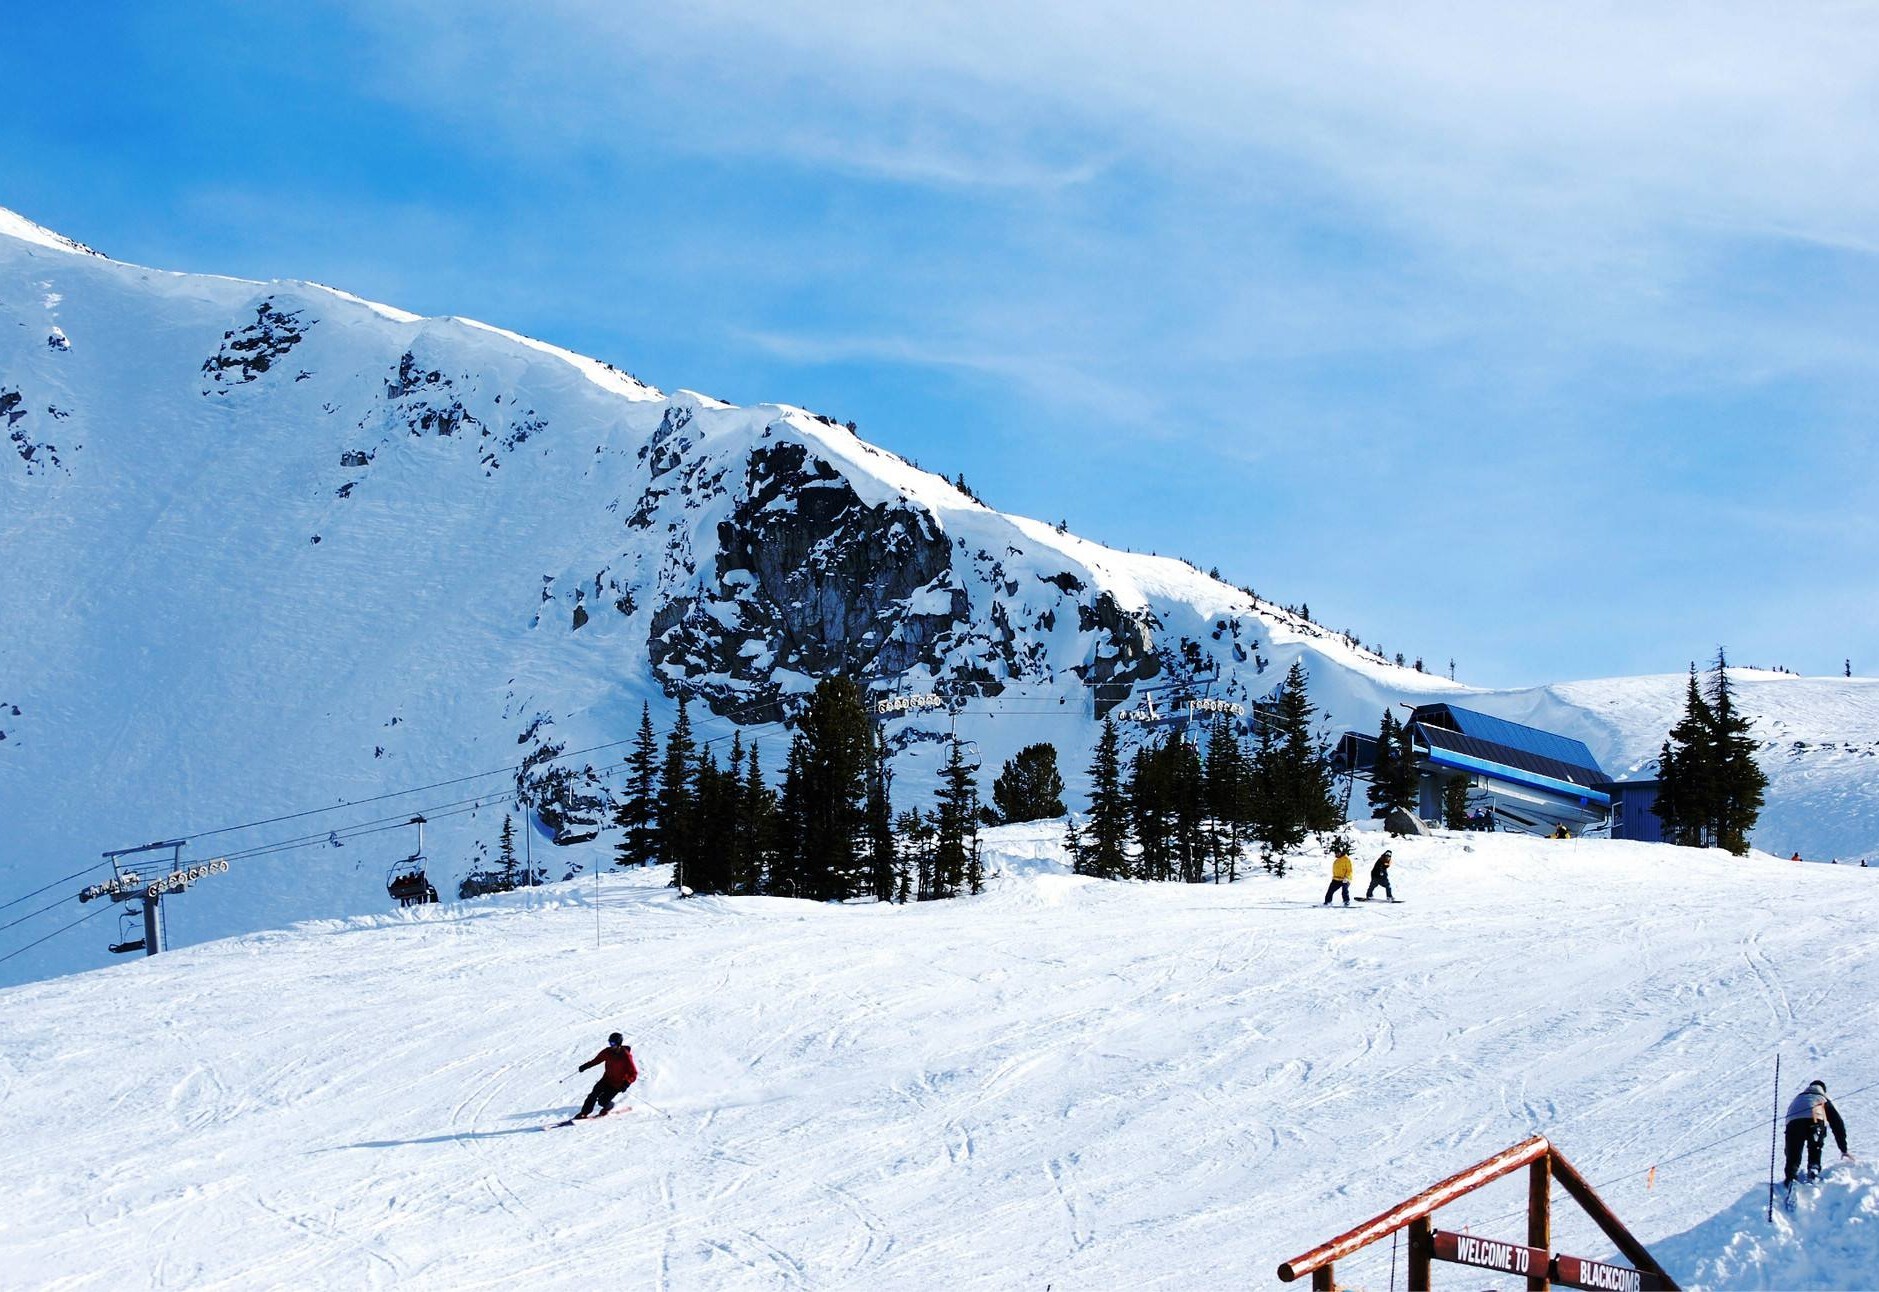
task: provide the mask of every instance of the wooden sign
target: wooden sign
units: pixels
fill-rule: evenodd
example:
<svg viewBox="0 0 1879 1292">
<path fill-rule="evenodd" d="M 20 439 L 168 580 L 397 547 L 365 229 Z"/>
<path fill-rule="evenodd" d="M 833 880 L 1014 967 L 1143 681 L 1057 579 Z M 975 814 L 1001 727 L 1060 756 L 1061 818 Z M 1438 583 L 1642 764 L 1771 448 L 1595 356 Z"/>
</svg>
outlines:
<svg viewBox="0 0 1879 1292">
<path fill-rule="evenodd" d="M 1432 1234 L 1432 1254 L 1435 1259 L 1483 1268 L 1524 1277 L 1548 1271 L 1550 1253 L 1544 1249 L 1453 1232 L 1436 1230 Z"/>
<path fill-rule="evenodd" d="M 1651 1272 L 1561 1254 L 1555 1259 L 1553 1281 L 1562 1285 L 1601 1292 L 1660 1292 L 1669 1285 Z"/>
</svg>

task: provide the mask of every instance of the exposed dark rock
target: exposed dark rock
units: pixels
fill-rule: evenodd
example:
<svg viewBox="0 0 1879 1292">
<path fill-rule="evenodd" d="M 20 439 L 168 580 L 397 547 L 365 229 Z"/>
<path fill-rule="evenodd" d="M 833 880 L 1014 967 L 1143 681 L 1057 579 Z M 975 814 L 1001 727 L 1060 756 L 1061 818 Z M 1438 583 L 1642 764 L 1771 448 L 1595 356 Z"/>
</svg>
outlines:
<svg viewBox="0 0 1879 1292">
<path fill-rule="evenodd" d="M 299 311 L 285 312 L 277 310 L 270 296 L 258 305 L 256 319 L 242 328 L 225 332 L 218 353 L 204 362 L 200 371 L 210 380 L 203 393 L 224 393 L 234 386 L 250 383 L 265 373 L 300 342 L 313 321 L 302 324 Z"/>
</svg>

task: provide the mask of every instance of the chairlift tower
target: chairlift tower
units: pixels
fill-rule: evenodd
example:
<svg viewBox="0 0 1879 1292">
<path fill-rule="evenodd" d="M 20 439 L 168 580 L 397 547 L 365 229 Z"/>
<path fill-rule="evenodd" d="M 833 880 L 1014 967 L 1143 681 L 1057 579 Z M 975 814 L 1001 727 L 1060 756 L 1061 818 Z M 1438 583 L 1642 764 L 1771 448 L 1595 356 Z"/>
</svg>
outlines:
<svg viewBox="0 0 1879 1292">
<path fill-rule="evenodd" d="M 209 875 L 228 872 L 227 858 L 218 858 L 186 868 L 181 865 L 180 852 L 188 840 L 168 840 L 101 854 L 114 870 L 113 879 L 86 887 L 79 895 L 80 903 L 103 898 L 136 906 L 120 914 L 120 941 L 109 946 L 111 953 L 120 954 L 141 950 L 150 957 L 166 949 L 166 922 L 163 917 L 162 900 L 166 894 L 181 894 L 194 882 Z M 171 851 L 169 870 L 147 875 L 127 864 L 124 859 L 162 850 Z M 131 938 L 140 915 L 144 936 Z"/>
</svg>

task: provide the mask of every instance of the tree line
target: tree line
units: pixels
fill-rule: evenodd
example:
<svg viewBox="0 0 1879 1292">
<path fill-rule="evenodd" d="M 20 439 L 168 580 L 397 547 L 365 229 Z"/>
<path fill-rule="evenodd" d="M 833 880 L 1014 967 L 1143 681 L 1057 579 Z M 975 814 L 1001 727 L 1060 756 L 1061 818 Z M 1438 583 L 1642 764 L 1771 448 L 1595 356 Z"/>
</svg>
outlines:
<svg viewBox="0 0 1879 1292">
<path fill-rule="evenodd" d="M 1113 721 L 1105 720 L 1089 769 L 1090 801 L 1084 821 L 1068 823 L 1065 842 L 1076 872 L 1103 878 L 1190 882 L 1233 882 L 1249 846 L 1257 843 L 1262 864 L 1278 875 L 1308 834 L 1337 830 L 1343 817 L 1335 798 L 1329 745 L 1312 730 L 1307 674 L 1301 662 L 1295 662 L 1272 703 L 1254 708 L 1255 733 L 1250 751 L 1226 724 L 1215 725 L 1202 747 L 1174 735 L 1137 749 L 1124 769 L 1119 733 Z"/>
<path fill-rule="evenodd" d="M 1327 742 L 1313 732 L 1307 673 L 1296 663 L 1273 701 L 1256 707 L 1250 747 L 1223 721 L 1197 745 L 1174 734 L 1136 749 L 1124 767 L 1116 724 L 1106 720 L 1092 762 L 1090 810 L 1080 822 L 1068 815 L 1055 747 L 1042 741 L 1019 750 L 994 780 L 990 804 L 982 801 L 970 745 L 951 739 L 930 802 L 894 810 L 886 735 L 870 719 L 862 690 L 850 678 L 823 678 L 798 716 L 778 778 L 765 767 L 759 747 L 736 732 L 724 759 L 695 733 L 686 697 L 662 742 L 644 704 L 611 811 L 616 866 L 672 865 L 672 884 L 695 893 L 762 894 L 829 900 L 925 901 L 983 891 L 982 825 L 1064 818 L 1076 871 L 1094 876 L 1182 882 L 1232 881 L 1253 845 L 1267 869 L 1283 874 L 1287 856 L 1310 834 L 1340 825 Z M 515 855 L 512 823 L 506 816 L 494 865 L 479 866 L 462 896 L 509 889 L 531 881 Z"/>
</svg>

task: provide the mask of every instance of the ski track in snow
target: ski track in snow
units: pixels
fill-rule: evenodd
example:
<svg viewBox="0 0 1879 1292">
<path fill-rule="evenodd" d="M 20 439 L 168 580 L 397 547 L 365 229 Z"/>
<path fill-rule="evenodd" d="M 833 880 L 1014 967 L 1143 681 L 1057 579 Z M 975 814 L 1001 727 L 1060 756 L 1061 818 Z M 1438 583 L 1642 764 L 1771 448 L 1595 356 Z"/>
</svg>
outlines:
<svg viewBox="0 0 1879 1292">
<path fill-rule="evenodd" d="M 1395 843 L 1403 904 L 1323 908 L 1320 865 L 1227 887 L 1090 883 L 1039 864 L 1059 825 L 994 831 L 990 854 L 1029 857 L 981 898 L 903 908 L 672 896 L 656 872 L 606 877 L 596 949 L 592 880 L 440 911 L 436 919 L 377 927 L 329 924 L 222 942 L 5 992 L 2 1172 L 17 1185 L 0 1246 L 0 1285 L 165 1287 L 573 1287 L 601 1274 L 659 1288 L 1221 1287 L 1269 1284 L 1276 1264 L 1460 1167 L 1531 1133 L 1548 1133 L 1647 1242 L 1675 1238 L 1686 1263 L 1719 1256 L 1692 1247 L 1765 1172 L 1768 1073 L 1778 1046 L 1792 1086 L 1816 1074 L 1847 1091 L 1879 1066 L 1872 997 L 1879 952 L 1870 874 L 1599 841 L 1407 840 Z M 644 1075 L 612 1119 L 542 1132 L 583 1098 L 590 1074 L 572 1075 L 614 1026 L 628 1033 Z M 1442 1214 L 1444 1226 L 1517 1238 L 1524 1185 L 1502 1183 Z M 1556 1209 L 1557 1249 L 1604 1256 L 1610 1247 L 1562 1198 Z M 1387 1243 L 1339 1267 L 1348 1286 L 1388 1286 Z M 1734 1248 L 1726 1279 L 1800 1268 Z M 1843 1106 L 1859 1141 L 1879 1116 L 1870 1094 Z M 1652 1163 L 1699 1150 L 1645 1182 Z"/>
</svg>

